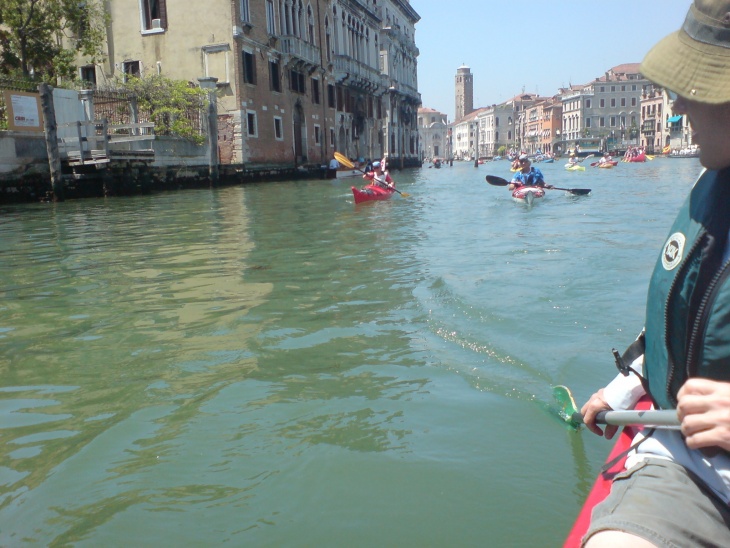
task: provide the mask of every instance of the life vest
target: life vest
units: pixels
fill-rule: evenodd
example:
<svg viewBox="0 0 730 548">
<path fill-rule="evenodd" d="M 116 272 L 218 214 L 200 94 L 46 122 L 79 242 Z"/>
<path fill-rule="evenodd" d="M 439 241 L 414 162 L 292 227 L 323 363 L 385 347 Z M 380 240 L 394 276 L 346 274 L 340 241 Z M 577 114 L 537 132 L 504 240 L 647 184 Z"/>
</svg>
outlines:
<svg viewBox="0 0 730 548">
<path fill-rule="evenodd" d="M 656 265 L 649 285 L 645 325 L 646 337 L 644 372 L 652 397 L 661 408 L 676 408 L 676 394 L 687 378 L 695 376 L 730 382 L 730 263 L 721 263 L 730 225 L 730 168 L 722 171 L 706 171 L 701 175 L 676 218 Z"/>
</svg>

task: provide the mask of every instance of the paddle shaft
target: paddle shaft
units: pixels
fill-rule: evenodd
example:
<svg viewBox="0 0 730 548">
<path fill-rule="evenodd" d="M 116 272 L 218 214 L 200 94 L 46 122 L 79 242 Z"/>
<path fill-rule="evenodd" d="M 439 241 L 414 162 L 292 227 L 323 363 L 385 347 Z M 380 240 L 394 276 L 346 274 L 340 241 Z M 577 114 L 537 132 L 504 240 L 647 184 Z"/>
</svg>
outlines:
<svg viewBox="0 0 730 548">
<path fill-rule="evenodd" d="M 354 169 L 364 174 L 368 174 L 365 171 L 359 168 L 355 167 L 353 163 L 349 161 L 346 157 L 339 153 L 334 154 L 336 160 L 350 169 Z M 402 192 L 386 181 L 382 181 L 391 189 L 405 197 L 410 195 Z"/>
<path fill-rule="evenodd" d="M 491 175 L 487 175 L 486 179 L 488 183 L 497 186 L 506 186 L 510 184 L 510 182 L 503 178 L 496 176 Z M 590 193 L 592 189 L 581 189 L 577 188 L 571 189 L 570 188 L 550 187 L 547 186 L 543 188 L 552 189 L 566 191 L 578 195 L 584 195 Z"/>
<path fill-rule="evenodd" d="M 641 425 L 653 427 L 668 428 L 678 429 L 680 425 L 676 410 L 649 410 L 645 411 L 635 410 L 628 410 L 626 411 L 603 411 L 598 413 L 596 419 L 597 423 L 602 424 L 622 426 L 633 425 Z M 579 424 L 584 422 L 581 413 L 572 413 L 571 421 Z"/>
</svg>

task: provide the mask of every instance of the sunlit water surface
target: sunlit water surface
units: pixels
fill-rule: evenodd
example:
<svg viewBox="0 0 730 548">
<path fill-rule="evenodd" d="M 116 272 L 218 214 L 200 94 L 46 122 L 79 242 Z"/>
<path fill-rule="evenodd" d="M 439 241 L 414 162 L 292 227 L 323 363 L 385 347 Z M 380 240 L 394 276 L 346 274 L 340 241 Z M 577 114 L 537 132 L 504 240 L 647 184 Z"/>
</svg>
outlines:
<svg viewBox="0 0 730 548">
<path fill-rule="evenodd" d="M 625 348 L 642 327 L 647 280 L 675 213 L 700 169 L 697 159 L 659 159 L 569 174 L 560 163 L 538 165 L 555 186 L 592 188 L 591 196 L 576 197 L 554 190 L 530 209 L 511 200 L 507 189 L 486 184 L 486 173 L 510 178 L 507 162 L 394 172 L 400 190 L 411 196 L 355 206 L 348 186 L 360 180 L 273 183 L 125 198 L 4 207 L 0 216 L 0 546 L 560 546 L 610 446 L 587 432 L 570 431 L 559 418 L 550 394 L 553 384 L 570 385 L 580 403 L 615 374 L 610 348 Z"/>
</svg>

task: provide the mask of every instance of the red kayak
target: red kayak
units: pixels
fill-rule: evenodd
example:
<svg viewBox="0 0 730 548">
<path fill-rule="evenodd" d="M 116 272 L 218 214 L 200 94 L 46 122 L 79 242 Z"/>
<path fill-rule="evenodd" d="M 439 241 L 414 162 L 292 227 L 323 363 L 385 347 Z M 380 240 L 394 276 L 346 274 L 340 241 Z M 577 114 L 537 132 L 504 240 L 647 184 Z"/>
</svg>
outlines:
<svg viewBox="0 0 730 548">
<path fill-rule="evenodd" d="M 396 190 L 384 188 L 378 185 L 373 185 L 371 184 L 359 189 L 353 186 L 351 188 L 354 198 L 355 203 L 357 204 L 368 201 L 377 200 L 386 200 L 392 197 Z"/>
<path fill-rule="evenodd" d="M 623 162 L 646 162 L 647 158 L 645 153 L 643 152 L 642 152 L 637 155 L 632 157 L 624 158 Z"/>
<path fill-rule="evenodd" d="M 564 544 L 564 548 L 575 548 L 581 546 L 581 539 L 587 531 L 590 523 L 593 508 L 607 497 L 610 491 L 614 477 L 625 470 L 626 454 L 612 466 L 599 474 L 569 534 Z M 613 448 L 606 461 L 607 464 L 629 449 L 636 434 L 641 427 L 635 427 L 626 426 L 620 433 Z M 650 409 L 649 403 L 641 400 L 635 409 Z"/>
</svg>

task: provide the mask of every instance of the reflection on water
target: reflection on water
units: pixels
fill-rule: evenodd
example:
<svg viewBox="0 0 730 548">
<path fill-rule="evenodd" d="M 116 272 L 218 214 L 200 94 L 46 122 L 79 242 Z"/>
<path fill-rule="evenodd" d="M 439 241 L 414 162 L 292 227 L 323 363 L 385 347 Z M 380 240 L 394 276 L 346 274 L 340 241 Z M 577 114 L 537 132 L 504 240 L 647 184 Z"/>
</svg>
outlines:
<svg viewBox="0 0 730 548">
<path fill-rule="evenodd" d="M 506 176 L 507 163 L 397 172 L 398 185 L 411 197 L 355 206 L 348 185 L 326 181 L 267 184 L 119 199 L 19 206 L 0 210 L 0 545 L 209 545 L 227 543 L 259 545 L 482 545 L 485 537 L 497 544 L 559 544 L 609 447 L 601 441 L 566 429 L 552 409 L 551 386 L 569 383 L 580 400 L 613 374 L 609 348 L 630 342 L 642 324 L 644 290 L 658 247 L 698 165 L 657 160 L 650 164 L 565 175 L 560 165 L 542 170 L 553 185 L 594 188 L 591 196 L 578 198 L 554 192 L 530 210 L 513 203 L 504 189 L 485 184 L 485 173 Z"/>
</svg>

